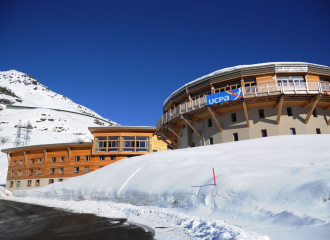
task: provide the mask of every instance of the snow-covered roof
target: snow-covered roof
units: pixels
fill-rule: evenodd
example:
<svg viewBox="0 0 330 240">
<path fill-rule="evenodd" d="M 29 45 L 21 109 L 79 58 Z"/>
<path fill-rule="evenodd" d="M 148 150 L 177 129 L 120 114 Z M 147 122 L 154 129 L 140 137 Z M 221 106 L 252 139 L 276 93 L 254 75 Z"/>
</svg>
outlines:
<svg viewBox="0 0 330 240">
<path fill-rule="evenodd" d="M 189 87 L 189 86 L 194 85 L 197 83 L 212 77 L 224 75 L 234 72 L 243 70 L 254 69 L 261 69 L 267 67 L 293 67 L 293 69 L 296 69 L 296 67 L 305 67 L 308 71 L 308 66 L 312 66 L 316 67 L 325 68 L 330 70 L 330 67 L 322 65 L 315 64 L 303 62 L 266 62 L 268 63 L 263 63 L 247 65 L 240 65 L 232 67 L 224 68 L 213 72 L 209 74 L 196 79 L 184 85 L 173 92 L 164 102 L 163 108 L 164 107 L 170 99 L 177 93 L 182 90 Z M 289 69 L 285 70 L 288 72 L 294 72 Z"/>
</svg>

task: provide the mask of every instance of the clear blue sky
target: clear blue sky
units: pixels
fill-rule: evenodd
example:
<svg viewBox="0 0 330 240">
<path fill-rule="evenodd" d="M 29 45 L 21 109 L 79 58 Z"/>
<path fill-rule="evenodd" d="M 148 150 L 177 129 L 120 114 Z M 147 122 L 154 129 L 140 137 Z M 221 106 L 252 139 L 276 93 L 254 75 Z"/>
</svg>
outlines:
<svg viewBox="0 0 330 240">
<path fill-rule="evenodd" d="M 216 70 L 237 65 L 277 61 L 302 61 L 330 66 L 330 4 L 328 0 L 294 1 L 219 1 L 165 1 L 161 0 L 145 1 L 83 1 L 68 1 L 0 0 L 0 71 L 15 69 L 31 75 L 55 92 L 62 94 L 102 115 L 115 121 L 122 125 L 154 125 L 161 115 L 164 100 L 175 90 L 186 83 Z"/>
</svg>

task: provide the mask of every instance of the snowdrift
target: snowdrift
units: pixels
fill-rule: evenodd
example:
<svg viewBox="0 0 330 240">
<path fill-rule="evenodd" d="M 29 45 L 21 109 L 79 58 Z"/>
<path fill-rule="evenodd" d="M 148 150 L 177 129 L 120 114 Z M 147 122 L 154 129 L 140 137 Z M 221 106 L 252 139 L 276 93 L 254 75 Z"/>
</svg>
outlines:
<svg viewBox="0 0 330 240">
<path fill-rule="evenodd" d="M 49 186 L 35 190 L 19 191 L 14 191 L 14 196 L 44 197 L 71 200 L 98 200 L 132 204 L 142 206 L 156 206 L 166 208 L 192 215 L 221 220 L 231 224 L 237 224 L 251 228 L 270 228 L 274 226 L 292 228 L 328 224 L 330 220 L 330 153 L 328 145 L 330 141 L 330 135 L 296 135 L 264 138 L 178 150 L 155 153 L 123 160 L 86 175 L 74 178 L 62 183 L 57 183 L 54 190 Z M 214 186 L 212 171 L 215 167 L 217 186 Z"/>
</svg>

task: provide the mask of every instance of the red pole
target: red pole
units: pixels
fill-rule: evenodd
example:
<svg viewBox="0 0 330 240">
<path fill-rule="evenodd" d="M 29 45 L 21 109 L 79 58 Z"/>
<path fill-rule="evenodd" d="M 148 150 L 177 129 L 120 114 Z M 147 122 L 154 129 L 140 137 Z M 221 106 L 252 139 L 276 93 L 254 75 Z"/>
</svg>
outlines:
<svg viewBox="0 0 330 240">
<path fill-rule="evenodd" d="M 216 185 L 216 180 L 215 175 L 214 168 L 213 166 L 213 170 L 214 182 L 215 187 Z"/>
</svg>

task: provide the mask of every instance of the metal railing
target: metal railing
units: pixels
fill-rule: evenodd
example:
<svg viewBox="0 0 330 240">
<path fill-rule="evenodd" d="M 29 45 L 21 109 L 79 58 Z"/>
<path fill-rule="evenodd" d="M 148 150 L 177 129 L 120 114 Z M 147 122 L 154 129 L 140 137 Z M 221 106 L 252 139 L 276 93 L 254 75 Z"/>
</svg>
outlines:
<svg viewBox="0 0 330 240">
<path fill-rule="evenodd" d="M 248 87 L 243 87 L 243 98 L 250 98 L 260 96 L 274 95 L 285 94 L 316 94 L 320 93 L 329 92 L 330 94 L 330 83 L 316 82 L 302 82 L 297 83 L 291 82 L 293 83 L 282 84 L 284 83 L 272 84 L 266 84 Z M 164 124 L 168 122 L 172 119 L 183 114 L 206 106 L 206 96 L 190 101 L 181 104 L 173 108 L 169 111 L 162 115 L 162 116 L 158 121 L 156 125 L 157 130 L 161 128 Z"/>
</svg>

